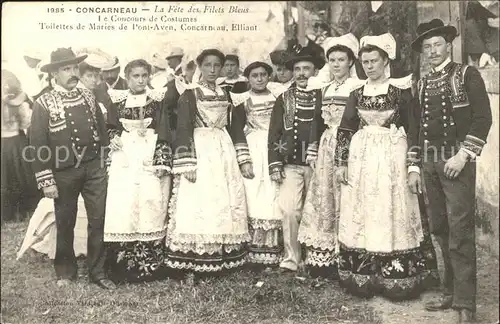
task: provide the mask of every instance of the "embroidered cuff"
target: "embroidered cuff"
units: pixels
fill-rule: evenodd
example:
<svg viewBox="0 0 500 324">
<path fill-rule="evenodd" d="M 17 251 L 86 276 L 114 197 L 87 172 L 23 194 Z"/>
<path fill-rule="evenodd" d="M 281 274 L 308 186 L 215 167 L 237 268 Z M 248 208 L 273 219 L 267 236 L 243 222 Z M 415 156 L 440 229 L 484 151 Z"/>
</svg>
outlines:
<svg viewBox="0 0 500 324">
<path fill-rule="evenodd" d="M 280 172 L 283 171 L 283 163 L 279 161 L 275 162 L 273 162 L 269 164 L 269 174 L 272 174 L 276 172 Z"/>
<path fill-rule="evenodd" d="M 316 142 L 314 142 L 309 144 L 306 153 L 306 157 L 307 155 L 306 161 L 308 158 L 315 159 L 316 159 L 318 155 L 318 143 Z"/>
<path fill-rule="evenodd" d="M 238 164 L 241 165 L 245 163 L 251 162 L 250 152 L 247 144 L 243 143 L 237 143 L 239 144 L 234 144 L 236 151 Z"/>
<path fill-rule="evenodd" d="M 105 160 L 105 165 L 106 167 L 110 167 L 111 163 L 112 158 L 111 160 L 111 158 L 112 154 L 110 153 Z"/>
<path fill-rule="evenodd" d="M 172 158 L 170 146 L 165 143 L 166 142 L 161 142 L 156 144 L 156 146 L 153 158 L 153 166 L 157 167 L 158 166 L 168 167 L 170 169 L 172 165 Z"/>
<path fill-rule="evenodd" d="M 462 147 L 467 150 L 478 156 L 480 155 L 483 148 L 483 147 L 486 143 L 485 141 L 481 139 L 471 135 L 466 135 L 465 140 Z"/>
<path fill-rule="evenodd" d="M 410 172 L 415 172 L 419 174 L 420 174 L 420 168 L 418 166 L 412 165 L 410 166 L 408 166 L 408 174 L 412 173 Z"/>
<path fill-rule="evenodd" d="M 420 160 L 418 156 L 418 153 L 414 152 L 407 152 L 407 165 L 408 167 L 413 166 L 420 167 Z"/>
<path fill-rule="evenodd" d="M 460 150 L 464 152 L 470 156 L 470 160 L 475 160 L 477 156 L 477 154 L 476 154 L 470 150 L 465 148 L 463 145 L 460 149 Z"/>
<path fill-rule="evenodd" d="M 55 178 L 54 178 L 52 170 L 48 169 L 35 173 L 35 177 L 37 182 L 37 187 L 38 189 L 42 189 L 53 185 L 56 185 Z"/>
<path fill-rule="evenodd" d="M 176 174 L 180 174 L 192 171 L 195 171 L 197 168 L 197 163 L 196 158 L 188 157 L 184 158 L 176 159 L 173 162 L 173 164 L 172 173 Z"/>
<path fill-rule="evenodd" d="M 348 162 L 349 161 L 338 158 L 336 158 L 335 161 L 334 165 L 338 167 L 341 166 L 348 166 Z"/>
<path fill-rule="evenodd" d="M 121 136 L 121 131 L 117 129 L 113 128 L 107 130 L 110 141 L 111 140 L 116 136 Z"/>
</svg>

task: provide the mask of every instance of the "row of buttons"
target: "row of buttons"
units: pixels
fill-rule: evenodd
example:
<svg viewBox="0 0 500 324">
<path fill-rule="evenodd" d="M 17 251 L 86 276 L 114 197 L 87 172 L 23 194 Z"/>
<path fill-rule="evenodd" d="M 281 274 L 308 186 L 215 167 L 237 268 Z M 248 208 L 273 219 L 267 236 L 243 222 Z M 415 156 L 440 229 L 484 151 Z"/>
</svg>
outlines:
<svg viewBox="0 0 500 324">
<path fill-rule="evenodd" d="M 296 128 L 295 127 L 297 127 L 298 125 L 298 117 L 296 116 L 294 116 L 295 121 L 294 124 L 294 133 L 297 134 L 298 132 Z M 296 159 L 296 155 L 295 155 L 297 151 L 297 148 L 294 148 L 294 152 L 295 154 L 293 155 L 293 159 Z M 296 135 L 294 135 L 294 140 L 297 140 L 298 138 L 298 136 Z M 295 147 L 299 146 L 298 145 L 297 141 L 295 141 Z"/>
<path fill-rule="evenodd" d="M 424 101 L 427 102 L 429 101 L 429 98 L 425 97 L 427 98 L 424 98 Z M 441 99 L 445 100 L 443 99 L 446 99 L 445 95 L 443 95 L 442 94 Z M 426 96 L 428 96 L 428 93 L 426 93 Z"/>
<path fill-rule="evenodd" d="M 424 143 L 427 144 L 429 143 L 429 140 L 424 140 Z M 449 143 L 446 141 L 444 141 L 443 144 L 446 145 Z"/>
</svg>

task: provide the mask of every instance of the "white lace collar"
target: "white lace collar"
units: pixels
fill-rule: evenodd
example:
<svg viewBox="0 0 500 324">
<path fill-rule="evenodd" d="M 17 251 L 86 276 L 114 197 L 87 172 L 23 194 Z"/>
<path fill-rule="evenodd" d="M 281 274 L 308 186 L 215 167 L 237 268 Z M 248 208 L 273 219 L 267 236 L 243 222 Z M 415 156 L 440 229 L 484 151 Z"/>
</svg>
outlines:
<svg viewBox="0 0 500 324">
<path fill-rule="evenodd" d="M 166 87 L 162 88 L 154 89 L 146 88 L 145 92 L 137 95 L 132 93 L 130 90 L 124 90 L 108 89 L 108 93 L 113 103 L 118 103 L 127 100 L 125 104 L 126 107 L 133 107 L 144 106 L 147 102 L 147 97 L 154 101 L 158 101 L 159 102 L 163 100 L 167 89 Z"/>
</svg>

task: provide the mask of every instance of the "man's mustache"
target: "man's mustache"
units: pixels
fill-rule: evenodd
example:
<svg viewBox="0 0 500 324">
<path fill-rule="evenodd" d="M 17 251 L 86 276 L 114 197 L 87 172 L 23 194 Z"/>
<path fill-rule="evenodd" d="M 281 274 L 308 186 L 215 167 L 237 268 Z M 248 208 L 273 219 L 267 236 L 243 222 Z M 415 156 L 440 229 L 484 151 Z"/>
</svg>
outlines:
<svg viewBox="0 0 500 324">
<path fill-rule="evenodd" d="M 300 76 L 295 79 L 297 80 L 306 80 L 308 79 L 304 76 Z"/>
<path fill-rule="evenodd" d="M 69 82 L 74 81 L 78 82 L 79 80 L 79 78 L 75 76 L 71 77 L 68 81 Z"/>
</svg>

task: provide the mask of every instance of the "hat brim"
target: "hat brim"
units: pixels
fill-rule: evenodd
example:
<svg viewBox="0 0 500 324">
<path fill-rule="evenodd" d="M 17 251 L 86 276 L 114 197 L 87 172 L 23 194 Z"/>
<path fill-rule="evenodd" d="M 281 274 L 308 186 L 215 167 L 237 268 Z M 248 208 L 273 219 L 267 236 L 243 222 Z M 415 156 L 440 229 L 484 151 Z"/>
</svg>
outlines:
<svg viewBox="0 0 500 324">
<path fill-rule="evenodd" d="M 168 63 L 166 60 L 167 59 L 163 60 L 157 58 L 153 58 L 152 60 L 151 58 L 151 65 L 157 68 L 159 68 L 165 70 L 168 68 L 169 68 Z"/>
<path fill-rule="evenodd" d="M 101 72 L 102 70 L 103 72 L 115 70 L 115 69 L 120 68 L 120 63 L 118 63 L 112 66 L 113 67 L 105 68 L 101 68 Z"/>
<path fill-rule="evenodd" d="M 322 69 L 326 62 L 321 58 L 308 55 L 306 56 L 301 56 L 293 57 L 286 61 L 285 63 L 285 67 L 290 70 L 293 70 L 294 64 L 301 61 L 307 61 L 313 63 L 316 69 Z"/>
<path fill-rule="evenodd" d="M 7 104 L 11 106 L 18 106 L 22 104 L 27 98 L 26 94 L 24 92 L 20 92 L 18 95 L 13 98 L 5 98 L 4 101 Z"/>
<path fill-rule="evenodd" d="M 170 55 L 165 58 L 166 60 L 178 57 L 179 58 L 181 58 L 185 55 L 183 54 L 179 54 L 177 55 Z"/>
<path fill-rule="evenodd" d="M 88 54 L 83 54 L 85 55 L 78 56 L 72 59 L 60 61 L 52 63 L 51 63 L 41 66 L 40 71 L 46 73 L 53 72 L 53 70 L 59 67 L 64 66 L 70 64 L 78 64 L 87 58 Z"/>
<path fill-rule="evenodd" d="M 418 36 L 412 43 L 411 46 L 413 50 L 417 52 L 421 52 L 421 50 L 422 44 L 424 39 L 435 36 L 440 36 L 444 35 L 449 36 L 453 39 L 457 37 L 458 35 L 457 29 L 453 26 L 439 26 L 441 27 L 432 28 Z"/>
</svg>

